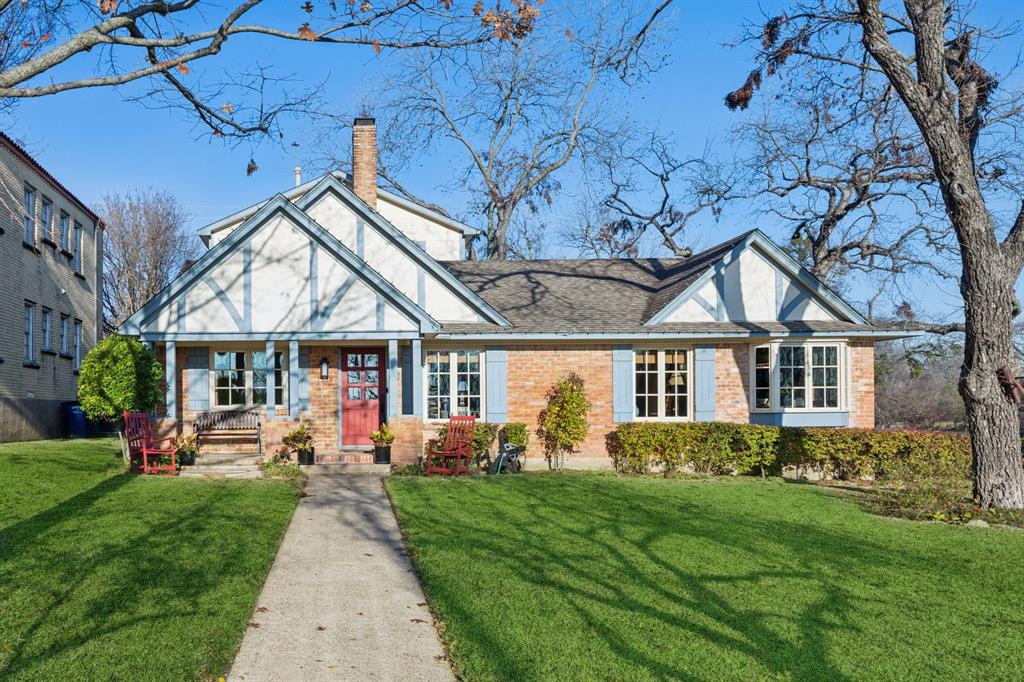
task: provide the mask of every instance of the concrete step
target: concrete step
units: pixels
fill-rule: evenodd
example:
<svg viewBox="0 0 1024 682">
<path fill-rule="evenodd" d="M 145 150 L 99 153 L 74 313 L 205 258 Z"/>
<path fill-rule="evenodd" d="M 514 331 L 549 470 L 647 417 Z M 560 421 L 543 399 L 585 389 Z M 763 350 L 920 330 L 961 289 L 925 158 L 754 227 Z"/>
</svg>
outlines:
<svg viewBox="0 0 1024 682">
<path fill-rule="evenodd" d="M 254 465 L 209 465 L 204 467 L 194 466 L 186 466 L 181 468 L 180 475 L 186 477 L 211 478 L 253 479 L 262 477 L 259 469 Z"/>
<path fill-rule="evenodd" d="M 211 466 L 234 465 L 256 466 L 260 457 L 257 453 L 219 453 L 213 452 L 211 453 L 203 453 L 196 459 L 196 466 L 201 467 Z"/>
<path fill-rule="evenodd" d="M 370 463 L 352 462 L 319 464 L 302 467 L 309 476 L 365 474 L 387 475 L 390 471 L 390 465 L 384 464 L 372 464 L 372 456 Z"/>
</svg>

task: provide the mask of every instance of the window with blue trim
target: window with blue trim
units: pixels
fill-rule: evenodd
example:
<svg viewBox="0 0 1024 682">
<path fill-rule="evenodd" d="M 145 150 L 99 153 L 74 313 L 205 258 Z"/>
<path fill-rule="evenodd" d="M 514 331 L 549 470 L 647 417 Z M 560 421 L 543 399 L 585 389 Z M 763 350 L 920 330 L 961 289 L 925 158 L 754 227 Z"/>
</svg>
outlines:
<svg viewBox="0 0 1024 682">
<path fill-rule="evenodd" d="M 690 397 L 689 351 L 685 349 L 639 349 L 635 351 L 634 382 L 635 417 L 642 419 L 684 420 L 691 418 Z"/>
<path fill-rule="evenodd" d="M 268 373 L 266 361 L 266 352 L 262 350 L 226 350 L 213 352 L 211 367 L 211 383 L 212 403 L 215 408 L 228 409 L 267 406 L 267 383 Z M 273 406 L 287 406 L 287 389 L 285 353 L 277 350 L 274 354 L 274 386 Z"/>
</svg>

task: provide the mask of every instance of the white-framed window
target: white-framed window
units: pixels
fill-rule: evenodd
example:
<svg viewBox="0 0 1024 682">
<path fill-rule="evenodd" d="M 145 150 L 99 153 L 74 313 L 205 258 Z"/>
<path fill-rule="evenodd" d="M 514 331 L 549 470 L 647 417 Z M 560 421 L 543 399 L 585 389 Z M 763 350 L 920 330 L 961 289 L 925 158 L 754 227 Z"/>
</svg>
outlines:
<svg viewBox="0 0 1024 682">
<path fill-rule="evenodd" d="M 62 314 L 60 318 L 60 353 L 67 355 L 69 347 L 69 316 Z"/>
<path fill-rule="evenodd" d="M 212 403 L 215 408 L 226 409 L 244 408 L 267 405 L 267 367 L 265 350 L 214 350 L 211 354 L 211 383 Z M 273 400 L 275 406 L 287 405 L 287 385 L 285 373 L 285 354 L 279 350 L 274 352 L 274 382 L 275 386 Z"/>
<path fill-rule="evenodd" d="M 36 191 L 32 186 L 25 184 L 24 189 L 23 216 L 24 228 L 24 242 L 31 245 L 35 245 L 35 213 Z"/>
<path fill-rule="evenodd" d="M 51 200 L 43 195 L 41 206 L 41 215 L 42 239 L 52 242 L 52 217 L 53 205 Z"/>
<path fill-rule="evenodd" d="M 428 350 L 426 356 L 425 370 L 426 374 L 425 388 L 426 392 L 426 420 L 444 420 L 453 415 L 473 415 L 481 419 L 484 414 L 484 353 L 478 350 Z"/>
<path fill-rule="evenodd" d="M 69 250 L 70 228 L 70 216 L 65 212 L 61 211 L 59 217 L 60 241 L 60 247 L 65 252 Z"/>
<path fill-rule="evenodd" d="M 838 410 L 843 406 L 843 345 L 838 342 L 762 344 L 753 348 L 751 353 L 751 406 L 754 411 Z"/>
<path fill-rule="evenodd" d="M 81 242 L 82 226 L 76 220 L 73 225 L 72 256 L 73 270 L 77 273 L 81 273 Z"/>
<path fill-rule="evenodd" d="M 36 307 L 34 303 L 25 300 L 24 327 L 24 361 L 32 364 L 35 360 L 35 313 Z"/>
<path fill-rule="evenodd" d="M 52 351 L 52 311 L 49 309 L 44 307 L 42 310 L 42 326 L 41 349 L 47 351 Z"/>
<path fill-rule="evenodd" d="M 690 361 L 689 350 L 685 348 L 639 349 L 634 351 L 634 416 L 641 420 L 687 420 L 691 418 Z"/>
<path fill-rule="evenodd" d="M 81 369 L 82 359 L 82 344 L 83 340 L 82 335 L 82 322 L 76 319 L 74 322 L 74 343 L 73 366 L 75 370 Z"/>
</svg>

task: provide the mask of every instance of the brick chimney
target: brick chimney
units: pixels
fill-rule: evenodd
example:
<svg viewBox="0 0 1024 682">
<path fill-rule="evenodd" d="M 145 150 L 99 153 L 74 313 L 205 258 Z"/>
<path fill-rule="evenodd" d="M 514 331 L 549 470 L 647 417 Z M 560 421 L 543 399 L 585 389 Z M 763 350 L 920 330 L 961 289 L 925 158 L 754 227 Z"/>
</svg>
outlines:
<svg viewBox="0 0 1024 682">
<path fill-rule="evenodd" d="M 375 119 L 368 117 L 359 117 L 354 120 L 352 131 L 352 166 L 353 188 L 354 192 L 358 196 L 372 208 L 377 209 L 377 152 Z"/>
</svg>

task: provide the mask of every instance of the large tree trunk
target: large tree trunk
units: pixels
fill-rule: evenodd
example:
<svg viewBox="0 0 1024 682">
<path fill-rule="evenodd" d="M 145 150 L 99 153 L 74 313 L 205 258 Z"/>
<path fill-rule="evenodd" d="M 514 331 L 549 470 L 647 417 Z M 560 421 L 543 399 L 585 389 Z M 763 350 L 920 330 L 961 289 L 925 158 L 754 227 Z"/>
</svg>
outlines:
<svg viewBox="0 0 1024 682">
<path fill-rule="evenodd" d="M 965 405 L 972 445 L 975 494 L 983 507 L 1024 508 L 1024 467 L 1021 456 L 1020 422 L 1017 407 L 1002 391 L 997 378 L 997 370 L 1004 366 L 1017 369 L 1012 339 L 1012 321 L 1017 305 L 1014 287 L 1017 276 L 1016 268 L 1007 264 L 1000 250 L 991 251 L 978 243 L 962 250 L 964 266 L 961 289 L 965 304 L 966 322 L 965 356 L 960 378 L 959 389 Z"/>
<path fill-rule="evenodd" d="M 493 226 L 488 230 L 487 237 L 487 258 L 491 260 L 505 260 L 508 256 L 508 234 L 512 214 L 496 209 L 496 219 Z"/>
</svg>

